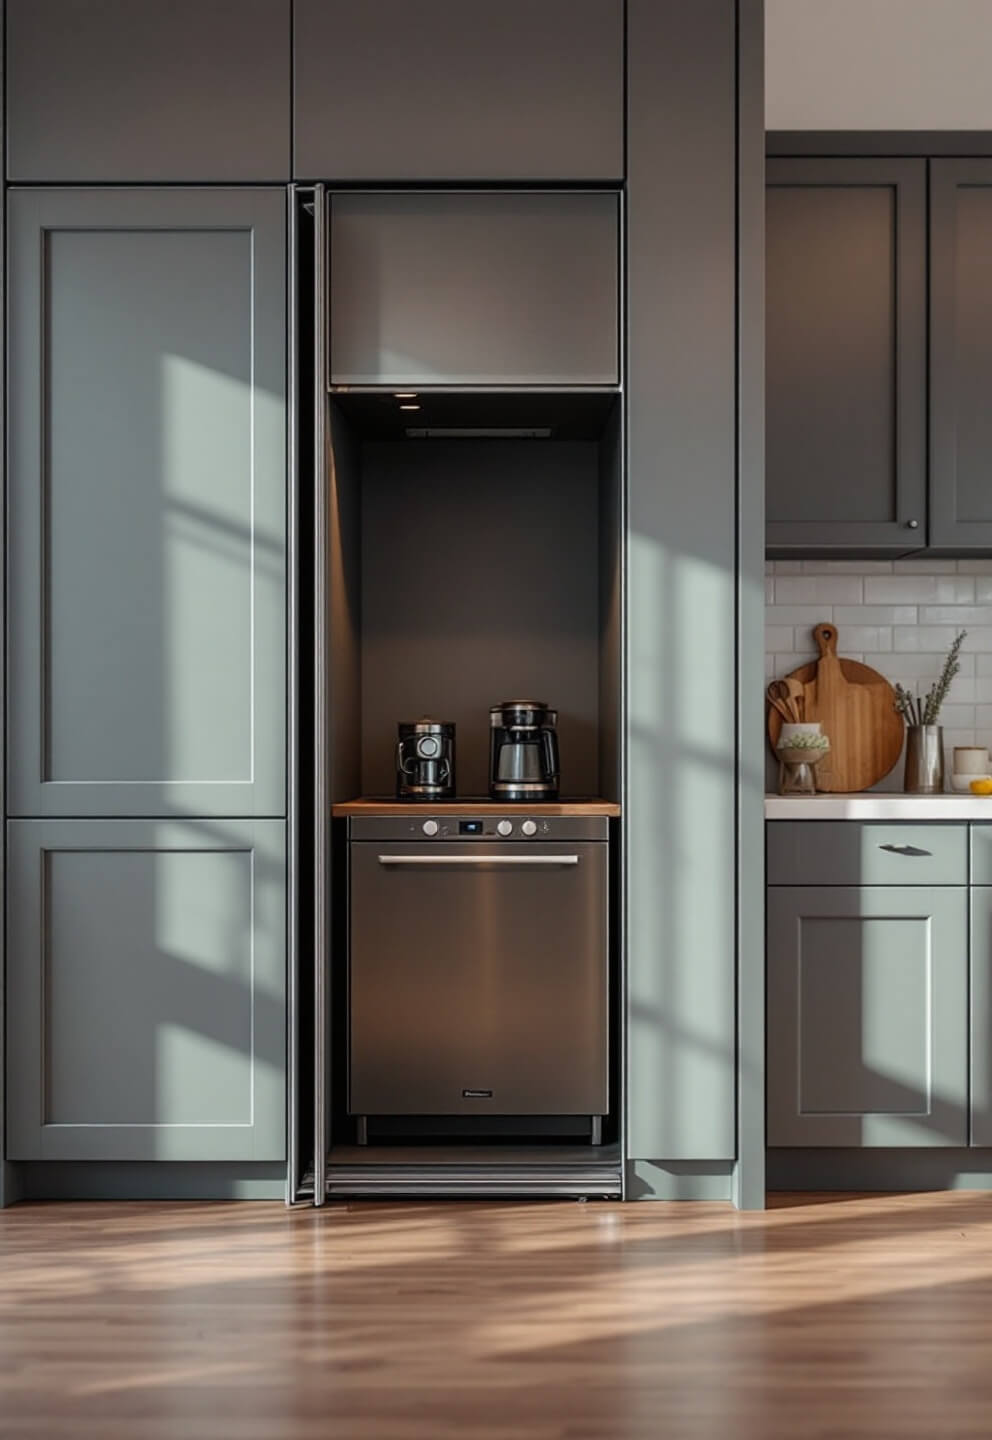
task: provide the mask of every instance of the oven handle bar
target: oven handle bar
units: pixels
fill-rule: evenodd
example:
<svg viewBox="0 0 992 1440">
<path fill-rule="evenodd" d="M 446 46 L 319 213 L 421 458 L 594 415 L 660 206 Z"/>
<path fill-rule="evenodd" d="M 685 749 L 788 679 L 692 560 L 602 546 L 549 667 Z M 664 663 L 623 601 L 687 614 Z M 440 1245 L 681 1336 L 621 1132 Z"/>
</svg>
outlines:
<svg viewBox="0 0 992 1440">
<path fill-rule="evenodd" d="M 425 865 L 429 866 L 468 865 L 543 866 L 576 866 L 579 862 L 579 855 L 542 856 L 538 855 L 477 855 L 455 856 L 431 855 L 391 855 L 379 854 L 378 859 L 379 865 L 388 866 Z"/>
</svg>

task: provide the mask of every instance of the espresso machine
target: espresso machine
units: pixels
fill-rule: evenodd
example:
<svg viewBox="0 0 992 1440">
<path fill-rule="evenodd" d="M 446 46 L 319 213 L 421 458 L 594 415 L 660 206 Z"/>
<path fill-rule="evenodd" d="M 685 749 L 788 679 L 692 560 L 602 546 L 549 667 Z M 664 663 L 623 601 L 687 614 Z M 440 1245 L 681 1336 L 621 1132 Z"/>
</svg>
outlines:
<svg viewBox="0 0 992 1440">
<path fill-rule="evenodd" d="M 507 701 L 490 708 L 490 794 L 493 799 L 512 802 L 554 801 L 558 798 L 560 773 L 556 711 L 539 701 Z"/>
<path fill-rule="evenodd" d="M 398 727 L 397 758 L 397 798 L 420 800 L 440 800 L 453 798 L 455 794 L 455 725 L 450 722 L 438 722 L 426 716 L 414 722 L 399 722 Z"/>
</svg>

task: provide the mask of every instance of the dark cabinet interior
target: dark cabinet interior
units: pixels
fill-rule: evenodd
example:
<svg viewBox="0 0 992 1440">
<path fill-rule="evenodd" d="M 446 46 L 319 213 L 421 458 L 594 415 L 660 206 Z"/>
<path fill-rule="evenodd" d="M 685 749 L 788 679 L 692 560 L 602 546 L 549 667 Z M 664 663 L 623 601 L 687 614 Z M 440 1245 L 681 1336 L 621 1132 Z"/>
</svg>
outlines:
<svg viewBox="0 0 992 1440">
<path fill-rule="evenodd" d="M 923 546 L 926 532 L 925 375 L 926 301 L 925 212 L 926 180 L 923 160 L 807 159 L 770 160 L 767 173 L 766 488 L 767 541 L 770 554 L 867 551 L 903 553 Z"/>
<path fill-rule="evenodd" d="M 624 6 L 621 0 L 504 0 L 498 5 L 465 4 L 463 0 L 365 0 L 352 4 L 297 0 L 294 9 L 295 69 L 295 174 L 304 180 L 325 177 L 340 181 L 505 181 L 616 180 L 623 176 L 624 76 Z"/>
<path fill-rule="evenodd" d="M 619 622 L 617 557 L 621 435 L 618 395 L 605 393 L 576 404 L 577 397 L 518 397 L 526 414 L 544 413 L 547 423 L 525 439 L 514 397 L 447 396 L 447 414 L 460 413 L 459 438 L 428 438 L 395 434 L 396 398 L 330 397 L 332 584 L 330 622 L 340 673 L 332 691 L 333 803 L 394 792 L 396 724 L 425 714 L 457 724 L 458 791 L 464 796 L 488 793 L 488 707 L 506 699 L 527 696 L 545 701 L 558 709 L 563 795 L 619 799 L 616 750 Z"/>
</svg>

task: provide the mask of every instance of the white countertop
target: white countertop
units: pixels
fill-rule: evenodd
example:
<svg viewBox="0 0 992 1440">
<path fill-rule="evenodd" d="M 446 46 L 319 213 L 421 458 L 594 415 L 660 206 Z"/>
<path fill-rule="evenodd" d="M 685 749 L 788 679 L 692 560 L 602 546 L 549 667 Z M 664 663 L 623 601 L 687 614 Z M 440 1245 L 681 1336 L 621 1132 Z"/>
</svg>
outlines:
<svg viewBox="0 0 992 1440">
<path fill-rule="evenodd" d="M 992 798 L 950 793 L 929 796 L 898 793 L 860 793 L 856 794 L 825 794 L 809 797 L 767 795 L 765 799 L 765 816 L 767 820 L 842 820 L 915 820 L 938 821 L 965 820 L 992 823 Z"/>
</svg>

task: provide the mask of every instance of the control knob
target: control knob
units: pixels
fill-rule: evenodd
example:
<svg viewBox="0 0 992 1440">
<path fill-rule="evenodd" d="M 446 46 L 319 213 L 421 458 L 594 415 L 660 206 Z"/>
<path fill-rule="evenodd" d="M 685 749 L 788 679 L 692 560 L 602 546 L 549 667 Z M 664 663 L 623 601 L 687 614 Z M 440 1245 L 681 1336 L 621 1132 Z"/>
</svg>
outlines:
<svg viewBox="0 0 992 1440">
<path fill-rule="evenodd" d="M 521 827 L 523 835 L 530 837 L 534 836 L 537 832 L 537 825 L 535 821 L 528 819 L 523 822 Z"/>
<path fill-rule="evenodd" d="M 439 828 L 438 822 L 433 819 L 429 819 L 423 822 L 422 830 L 424 834 L 429 837 L 433 837 L 437 835 Z"/>
<path fill-rule="evenodd" d="M 506 819 L 499 821 L 496 828 L 499 835 L 504 837 L 508 836 L 512 833 L 513 827 L 512 822 Z"/>
</svg>

